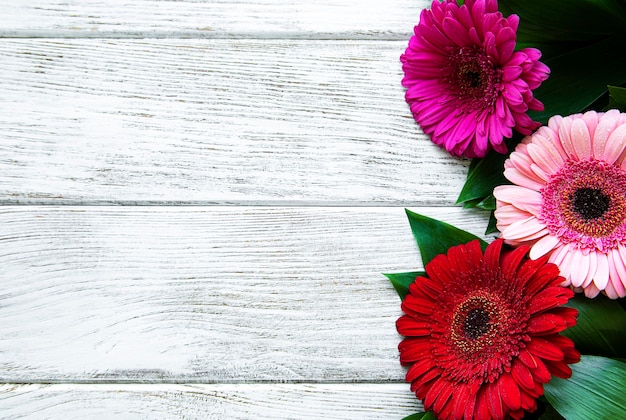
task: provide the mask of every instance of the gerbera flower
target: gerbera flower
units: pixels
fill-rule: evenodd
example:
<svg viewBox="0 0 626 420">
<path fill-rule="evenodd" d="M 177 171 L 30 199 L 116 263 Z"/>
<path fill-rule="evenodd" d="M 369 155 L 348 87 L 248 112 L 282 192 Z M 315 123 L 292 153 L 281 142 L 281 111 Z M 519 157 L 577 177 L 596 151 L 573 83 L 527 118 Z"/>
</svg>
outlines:
<svg viewBox="0 0 626 420">
<path fill-rule="evenodd" d="M 407 88 L 405 97 L 416 121 L 433 142 L 445 148 L 453 155 L 471 157 L 483 157 L 491 146 L 500 153 L 506 153 L 503 137 L 511 137 L 513 128 L 526 136 L 540 125 L 527 116 L 527 110 L 542 110 L 543 106 L 531 93 L 548 77 L 549 69 L 539 61 L 541 54 L 537 49 L 527 48 L 514 52 L 519 19 L 516 14 L 505 18 L 497 10 L 497 0 L 466 0 L 464 5 L 459 6 L 456 0 L 434 0 L 430 9 L 423 10 L 408 47 L 401 58 L 405 75 L 401 83 Z"/>
<path fill-rule="evenodd" d="M 505 164 L 505 177 L 516 185 L 500 186 L 495 189 L 497 226 L 505 240 L 512 245 L 524 244 L 531 245 L 530 258 L 536 258 L 545 255 L 559 267 L 566 283 L 594 298 L 601 290 L 612 299 L 626 296 L 626 115 L 612 109 L 606 113 L 589 112 L 563 118 L 559 116 L 551 118 L 548 124 L 520 143 Z"/>
<path fill-rule="evenodd" d="M 563 280 L 554 264 L 546 264 L 547 258 L 532 261 L 526 257 L 529 247 L 521 247 L 509 252 L 502 252 L 503 241 L 499 239 L 489 244 L 483 256 L 478 241 L 450 248 L 448 254 L 435 257 L 426 267 L 427 277 L 417 277 L 402 305 L 405 315 L 397 320 L 397 331 L 406 337 L 399 345 L 401 363 L 410 365 L 406 377 L 417 397 L 422 400 L 426 410 L 433 410 L 438 419 L 521 419 L 525 411 L 532 412 L 537 408 L 536 399 L 543 394 L 543 386 L 553 376 L 567 378 L 572 375 L 568 364 L 578 362 L 580 357 L 571 340 L 557 333 L 576 324 L 577 310 L 562 306 L 575 294 L 570 289 L 559 286 Z"/>
</svg>

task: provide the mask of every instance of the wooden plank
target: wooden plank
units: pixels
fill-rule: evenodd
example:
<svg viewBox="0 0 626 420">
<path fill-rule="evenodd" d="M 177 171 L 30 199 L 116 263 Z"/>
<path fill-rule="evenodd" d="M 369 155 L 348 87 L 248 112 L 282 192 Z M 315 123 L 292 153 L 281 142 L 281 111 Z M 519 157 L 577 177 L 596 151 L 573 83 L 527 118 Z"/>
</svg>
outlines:
<svg viewBox="0 0 626 420">
<path fill-rule="evenodd" d="M 421 410 L 421 404 L 410 391 L 407 384 L 261 384 L 179 385 L 102 385 L 98 384 L 38 385 L 6 385 L 0 385 L 0 411 L 4 418 L 17 419 L 23 418 L 52 419 L 68 418 L 87 419 L 107 419 L 111 418 L 136 419 L 152 418 L 157 419 L 249 419 L 253 418 L 268 419 L 399 419 Z"/>
<path fill-rule="evenodd" d="M 406 39 L 419 19 L 419 11 L 431 3 L 426 0 L 390 0 L 383 2 L 375 0 L 321 0 L 313 2 L 305 0 L 229 0 L 132 0 L 85 0 L 68 2 L 64 0 L 23 0 L 17 1 L 1 0 L 0 5 L 0 37 L 177 37 L 212 38 L 229 37 L 262 38 L 275 37 L 318 38 L 322 37 L 339 38 L 365 38 Z"/>
<path fill-rule="evenodd" d="M 401 312 L 399 299 L 381 272 L 411 271 L 422 268 L 403 208 L 115 207 L 17 206 L 0 208 L 0 382 L 128 381 L 133 382 L 226 382 L 271 381 L 316 382 L 402 381 L 405 371 L 398 363 L 396 321 Z M 437 217 L 479 235 L 486 226 L 486 216 L 457 208 L 416 208 L 418 212 Z"/>
<path fill-rule="evenodd" d="M 399 56 L 406 42 L 340 41 L 160 40 L 5 40 L 0 43 L 0 89 L 3 93 L 0 112 L 0 204 L 108 204 L 267 204 L 393 205 L 446 205 L 454 203 L 465 179 L 468 161 L 455 159 L 431 143 L 414 122 L 403 97 Z"/>
</svg>

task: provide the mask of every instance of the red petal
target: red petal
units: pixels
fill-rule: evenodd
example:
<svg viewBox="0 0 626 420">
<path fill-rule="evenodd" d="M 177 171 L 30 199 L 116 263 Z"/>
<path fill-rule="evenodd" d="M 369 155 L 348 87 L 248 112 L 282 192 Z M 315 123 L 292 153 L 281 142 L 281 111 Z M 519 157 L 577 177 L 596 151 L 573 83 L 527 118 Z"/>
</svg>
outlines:
<svg viewBox="0 0 626 420">
<path fill-rule="evenodd" d="M 539 357 L 544 359 L 556 361 L 560 361 L 564 359 L 564 354 L 560 347 L 552 342 L 548 340 L 544 339 L 540 337 L 534 337 L 531 341 L 527 343 L 527 348 L 530 352 Z"/>
<path fill-rule="evenodd" d="M 516 382 L 528 390 L 534 389 L 535 385 L 533 377 L 530 371 L 526 365 L 518 360 L 515 360 L 512 365 L 511 373 Z"/>
<path fill-rule="evenodd" d="M 485 387 L 480 389 L 476 399 L 476 405 L 474 415 L 475 415 L 474 420 L 490 420 L 491 418 L 489 407 L 488 397 L 486 393 Z"/>
<path fill-rule="evenodd" d="M 453 418 L 457 419 L 461 419 L 469 402 L 470 397 L 473 397 L 469 387 L 470 386 L 462 385 L 456 390 L 453 412 Z"/>
<path fill-rule="evenodd" d="M 526 392 L 522 391 L 521 396 L 521 407 L 530 412 L 535 411 L 537 407 L 536 401 L 534 396 Z M 541 389 L 542 393 L 541 391 L 537 396 L 542 395 L 543 393 L 543 389 Z"/>
<path fill-rule="evenodd" d="M 537 358 L 537 368 L 530 370 L 536 383 L 548 383 L 551 377 L 550 373 L 546 366 L 541 359 Z"/>
<path fill-rule="evenodd" d="M 541 258 L 537 260 L 531 260 L 529 259 L 523 262 L 523 263 L 517 271 L 517 277 L 521 284 L 526 284 L 545 264 L 547 258 Z M 535 294 L 533 293 L 529 293 L 530 295 Z M 558 276 L 558 270 L 557 273 Z"/>
<path fill-rule="evenodd" d="M 472 242 L 468 244 L 460 245 L 452 247 L 448 250 L 448 257 L 450 265 L 453 271 L 458 271 L 456 272 L 462 273 L 470 271 L 474 267 L 471 263 L 475 261 L 471 259 L 470 254 L 468 247 Z M 479 262 L 482 256 L 482 254 L 478 260 Z"/>
<path fill-rule="evenodd" d="M 546 360 L 544 362 L 549 371 L 551 375 L 565 379 L 571 377 L 572 371 L 570 367 L 564 362 L 557 362 Z"/>
<path fill-rule="evenodd" d="M 429 340 L 421 338 L 407 338 L 402 340 L 398 346 L 400 354 L 400 361 L 404 364 L 424 359 L 429 360 L 430 358 L 430 349 L 432 346 L 429 341 Z"/>
<path fill-rule="evenodd" d="M 528 368 L 533 369 L 537 367 L 537 361 L 536 361 L 534 356 L 526 349 L 521 349 L 519 354 L 518 357 L 520 361 L 524 363 Z"/>
<path fill-rule="evenodd" d="M 568 329 L 569 328 L 575 326 L 577 322 L 578 310 L 570 307 L 563 306 L 561 307 L 555 308 L 549 312 L 562 317 Z"/>
<path fill-rule="evenodd" d="M 563 287 L 549 287 L 542 290 L 530 300 L 528 307 L 528 312 L 532 314 L 554 308 L 565 304 L 574 294 L 571 290 Z"/>
<path fill-rule="evenodd" d="M 500 264 L 499 263 L 503 241 L 504 240 L 498 239 L 488 245 L 483 258 L 485 266 L 487 270 L 495 270 L 499 269 Z"/>
<path fill-rule="evenodd" d="M 507 274 L 511 274 L 515 275 L 521 262 L 526 256 L 528 252 L 529 248 L 528 246 L 519 246 L 512 251 L 505 254 L 502 260 L 501 265 L 502 271 L 505 275 Z"/>
<path fill-rule="evenodd" d="M 453 389 L 450 383 L 449 384 L 446 380 L 446 384 L 440 392 L 437 398 L 434 403 L 434 407 L 433 408 L 435 413 L 440 413 L 439 418 L 447 418 L 443 413 L 445 409 L 450 410 L 450 406 L 454 404 L 450 404 L 450 400 L 453 395 Z"/>
<path fill-rule="evenodd" d="M 500 420 L 504 419 L 504 408 L 502 399 L 499 393 L 499 388 L 497 383 L 490 383 L 485 386 L 489 402 L 489 406 L 492 417 L 497 420 Z"/>
<path fill-rule="evenodd" d="M 410 316 L 404 315 L 399 318 L 396 322 L 396 326 L 398 333 L 404 336 L 430 336 L 431 332 L 432 332 L 430 327 L 431 323 L 417 320 Z"/>
<path fill-rule="evenodd" d="M 520 391 L 519 386 L 516 382 L 513 377 L 510 373 L 503 373 L 500 377 L 498 381 L 499 391 L 503 401 L 507 406 L 511 410 L 518 410 L 521 406 L 521 395 Z"/>
<path fill-rule="evenodd" d="M 477 392 L 471 392 L 471 389 L 468 397 L 467 404 L 465 407 L 464 414 L 464 418 L 467 419 L 471 419 L 475 418 L 475 414 L 474 412 L 476 408 L 476 398 L 478 394 Z"/>
<path fill-rule="evenodd" d="M 557 286 L 562 283 L 564 279 L 559 276 L 560 272 L 557 266 L 553 264 L 545 264 L 530 278 L 526 284 L 526 294 L 531 296 L 536 294 L 542 289 L 553 286 Z M 535 261 L 545 261 L 548 257 L 543 257 Z"/>
<path fill-rule="evenodd" d="M 435 287 L 446 284 L 450 283 L 455 276 L 452 272 L 451 269 L 448 258 L 444 255 L 439 254 L 435 257 L 426 265 L 425 269 L 428 276 L 434 284 L 430 287 Z"/>
<path fill-rule="evenodd" d="M 447 382 L 443 379 L 439 378 L 440 379 L 436 380 L 427 392 L 425 397 L 423 401 L 424 409 L 428 410 L 432 409 L 442 391 L 448 386 L 449 386 Z"/>
<path fill-rule="evenodd" d="M 420 297 L 417 297 L 411 294 L 406 296 L 406 297 L 402 303 L 401 306 L 402 311 L 409 315 L 430 315 L 435 311 L 435 306 L 432 300 L 425 299 Z"/>
<path fill-rule="evenodd" d="M 430 369 L 433 369 L 432 362 L 426 359 L 422 359 L 424 360 L 419 360 L 410 366 L 406 374 L 406 382 L 412 382 L 420 378 L 426 374 Z"/>
<path fill-rule="evenodd" d="M 528 322 L 527 328 L 529 333 L 539 335 L 545 335 L 557 333 L 566 329 L 567 325 L 563 318 L 553 313 L 543 313 L 537 316 L 531 318 Z"/>
</svg>

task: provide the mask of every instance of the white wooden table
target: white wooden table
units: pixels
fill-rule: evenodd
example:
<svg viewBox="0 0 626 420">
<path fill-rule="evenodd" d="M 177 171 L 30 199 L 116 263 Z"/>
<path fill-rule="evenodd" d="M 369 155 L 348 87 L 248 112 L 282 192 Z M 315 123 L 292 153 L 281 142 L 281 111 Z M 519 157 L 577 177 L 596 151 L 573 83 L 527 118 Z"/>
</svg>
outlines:
<svg viewBox="0 0 626 420">
<path fill-rule="evenodd" d="M 399 59 L 426 0 L 0 0 L 0 383 L 0 418 L 158 418 L 400 418 L 420 410 L 398 362 L 396 323 L 400 300 L 382 273 L 422 269 L 403 207 L 445 220 L 480 235 L 486 226 L 484 215 L 453 207 L 470 162 L 454 159 L 428 141 L 415 124 L 404 100 Z"/>
</svg>

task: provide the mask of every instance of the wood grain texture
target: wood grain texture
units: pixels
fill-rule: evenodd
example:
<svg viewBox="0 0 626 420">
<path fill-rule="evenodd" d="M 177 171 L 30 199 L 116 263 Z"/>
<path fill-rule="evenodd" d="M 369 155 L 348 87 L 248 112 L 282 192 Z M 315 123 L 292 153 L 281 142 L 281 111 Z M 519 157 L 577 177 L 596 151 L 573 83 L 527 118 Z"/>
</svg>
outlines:
<svg viewBox="0 0 626 420">
<path fill-rule="evenodd" d="M 381 272 L 411 271 L 423 268 L 402 208 L 109 207 L 0 206 L 0 382 L 195 382 L 210 383 L 263 381 L 332 383 L 402 381 L 405 371 L 398 363 L 396 321 L 400 313 L 399 299 Z M 485 229 L 487 216 L 456 208 L 419 208 L 414 210 L 447 221 L 479 235 Z"/>
<path fill-rule="evenodd" d="M 18 1 L 0 0 L 0 37 L 129 37 L 258 38 L 344 38 L 407 39 L 418 20 L 420 10 L 431 2 L 426 0 L 320 0 L 316 1 L 298 0 L 182 0 L 132 0 L 22 0 Z"/>
<path fill-rule="evenodd" d="M 399 419 L 421 410 L 421 405 L 411 392 L 408 384 L 291 384 L 149 385 L 6 385 L 0 385 L 0 417 L 9 419 L 111 419 L 252 419 Z"/>
<path fill-rule="evenodd" d="M 356 204 L 453 205 L 464 182 L 468 162 L 450 157 L 421 134 L 404 100 L 399 58 L 406 42 L 342 41 L 120 40 L 3 40 L 0 45 L 0 89 L 4 97 L 0 104 L 0 204 L 158 203 L 163 204 L 288 204 L 352 205 Z"/>
</svg>

